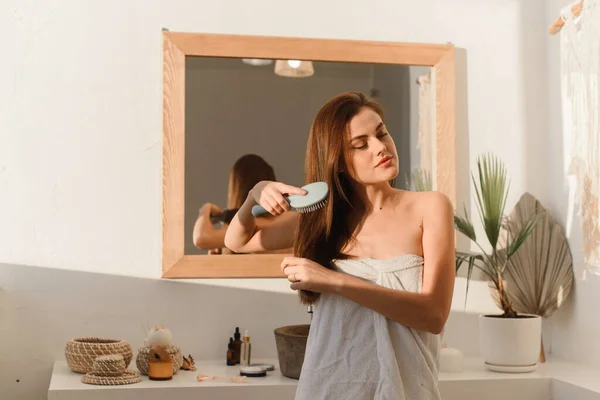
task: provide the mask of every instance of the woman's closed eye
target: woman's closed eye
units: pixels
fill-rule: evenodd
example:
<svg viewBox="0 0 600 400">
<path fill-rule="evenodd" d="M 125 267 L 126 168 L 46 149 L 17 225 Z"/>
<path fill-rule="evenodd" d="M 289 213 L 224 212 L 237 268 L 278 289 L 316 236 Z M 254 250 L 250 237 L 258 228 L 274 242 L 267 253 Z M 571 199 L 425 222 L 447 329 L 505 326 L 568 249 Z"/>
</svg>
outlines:
<svg viewBox="0 0 600 400">
<path fill-rule="evenodd" d="M 353 147 L 352 148 L 356 150 L 365 149 L 368 147 L 368 142 L 366 141 L 356 141 L 353 145 Z M 379 139 L 381 139 L 389 135 L 388 132 L 382 132 L 377 135 L 378 140 Z"/>
</svg>

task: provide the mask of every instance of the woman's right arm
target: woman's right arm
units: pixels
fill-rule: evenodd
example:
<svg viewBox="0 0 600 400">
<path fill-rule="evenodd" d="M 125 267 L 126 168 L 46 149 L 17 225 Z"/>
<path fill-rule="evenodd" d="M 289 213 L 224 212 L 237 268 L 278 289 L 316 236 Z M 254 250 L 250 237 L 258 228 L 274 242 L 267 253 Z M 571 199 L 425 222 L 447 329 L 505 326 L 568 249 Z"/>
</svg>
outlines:
<svg viewBox="0 0 600 400">
<path fill-rule="evenodd" d="M 226 230 L 226 226 L 219 229 L 214 228 L 210 219 L 212 215 L 218 215 L 223 213 L 223 211 L 215 205 L 210 203 L 206 203 L 200 208 L 198 217 L 194 225 L 193 232 L 193 243 L 197 248 L 206 250 L 211 249 L 220 248 L 224 246 L 223 242 Z"/>
<path fill-rule="evenodd" d="M 240 253 L 265 252 L 289 248 L 293 246 L 293 237 L 298 218 L 298 213 L 289 211 L 291 207 L 283 195 L 296 194 L 303 195 L 307 192 L 303 189 L 276 182 L 263 181 L 258 183 L 249 193 L 245 201 L 231 221 L 225 236 L 225 246 L 235 252 Z M 252 208 L 256 203 L 260 205 L 277 218 L 268 219 L 258 225 L 255 218 L 251 212 Z"/>
</svg>

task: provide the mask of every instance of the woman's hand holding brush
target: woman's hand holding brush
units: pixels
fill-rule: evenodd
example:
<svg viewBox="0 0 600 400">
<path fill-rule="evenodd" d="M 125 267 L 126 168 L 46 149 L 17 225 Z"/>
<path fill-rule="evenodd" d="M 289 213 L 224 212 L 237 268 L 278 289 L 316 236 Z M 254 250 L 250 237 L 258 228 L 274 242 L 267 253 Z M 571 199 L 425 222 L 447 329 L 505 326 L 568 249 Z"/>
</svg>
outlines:
<svg viewBox="0 0 600 400">
<path fill-rule="evenodd" d="M 261 181 L 254 186 L 250 191 L 248 197 L 252 199 L 257 204 L 261 206 L 271 214 L 276 216 L 284 213 L 290 210 L 290 204 L 284 196 L 293 194 L 304 195 L 308 192 L 304 189 L 278 182 L 270 181 Z"/>
</svg>

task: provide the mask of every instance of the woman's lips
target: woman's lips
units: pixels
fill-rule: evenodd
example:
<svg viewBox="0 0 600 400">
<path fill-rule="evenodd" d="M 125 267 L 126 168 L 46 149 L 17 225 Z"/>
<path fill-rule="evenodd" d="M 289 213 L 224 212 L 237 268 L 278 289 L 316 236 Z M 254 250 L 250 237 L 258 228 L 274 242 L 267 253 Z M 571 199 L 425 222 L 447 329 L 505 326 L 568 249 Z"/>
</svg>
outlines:
<svg viewBox="0 0 600 400">
<path fill-rule="evenodd" d="M 391 163 L 392 158 L 391 156 L 387 156 L 383 158 L 382 158 L 376 166 L 377 167 L 386 167 L 390 165 Z"/>
</svg>

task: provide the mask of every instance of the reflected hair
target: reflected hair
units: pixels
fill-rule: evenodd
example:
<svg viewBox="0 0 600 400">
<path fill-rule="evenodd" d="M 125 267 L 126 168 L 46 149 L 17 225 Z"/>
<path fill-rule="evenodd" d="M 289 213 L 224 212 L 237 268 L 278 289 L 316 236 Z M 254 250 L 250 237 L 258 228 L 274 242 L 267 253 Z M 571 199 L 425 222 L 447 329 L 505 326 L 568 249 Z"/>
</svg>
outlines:
<svg viewBox="0 0 600 400">
<path fill-rule="evenodd" d="M 258 182 L 266 180 L 275 181 L 276 179 L 273 167 L 261 157 L 255 154 L 246 154 L 239 158 L 234 164 L 231 170 L 229 180 L 227 209 L 236 209 L 240 208 L 246 199 L 249 192 Z"/>
</svg>

